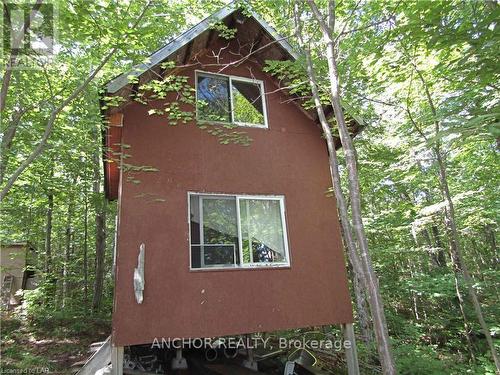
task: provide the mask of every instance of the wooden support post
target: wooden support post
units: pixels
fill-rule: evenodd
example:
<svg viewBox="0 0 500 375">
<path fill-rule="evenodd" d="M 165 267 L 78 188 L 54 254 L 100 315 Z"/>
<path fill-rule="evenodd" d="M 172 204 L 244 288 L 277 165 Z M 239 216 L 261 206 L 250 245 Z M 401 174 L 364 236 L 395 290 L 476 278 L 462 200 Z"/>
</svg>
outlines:
<svg viewBox="0 0 500 375">
<path fill-rule="evenodd" d="M 352 322 L 347 324 L 342 324 L 341 326 L 344 338 L 344 347 L 346 358 L 347 365 L 348 369 L 348 375 L 360 375 L 359 367 L 357 351 L 354 330 Z"/>
<path fill-rule="evenodd" d="M 123 371 L 124 351 L 124 347 L 122 346 L 114 346 L 113 344 L 112 348 L 111 353 L 112 375 L 123 375 Z"/>
<path fill-rule="evenodd" d="M 180 347 L 176 349 L 176 355 L 174 359 L 172 359 L 171 364 L 172 370 L 183 370 L 188 369 L 187 361 L 186 360 L 182 355 L 182 348 Z"/>
<path fill-rule="evenodd" d="M 256 372 L 257 370 L 258 372 L 258 365 L 254 358 L 253 348 L 247 348 L 247 359 L 243 361 L 243 365 L 244 367 Z"/>
<path fill-rule="evenodd" d="M 256 372 L 258 371 L 258 365 L 254 358 L 253 348 L 248 346 L 247 351 L 247 359 L 243 361 L 243 365 L 244 367 Z M 246 337 L 246 341 L 247 345 L 250 341 L 249 338 L 252 336 L 248 335 L 245 335 Z"/>
</svg>

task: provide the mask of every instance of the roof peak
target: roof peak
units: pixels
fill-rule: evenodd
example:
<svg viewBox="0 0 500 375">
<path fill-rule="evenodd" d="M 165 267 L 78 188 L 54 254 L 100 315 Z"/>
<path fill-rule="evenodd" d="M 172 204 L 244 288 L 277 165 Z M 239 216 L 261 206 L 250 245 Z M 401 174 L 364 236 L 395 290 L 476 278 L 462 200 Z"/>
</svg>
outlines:
<svg viewBox="0 0 500 375">
<path fill-rule="evenodd" d="M 129 76 L 138 77 L 158 65 L 181 48 L 209 29 L 213 24 L 221 21 L 235 12 L 242 9 L 243 1 L 234 0 L 222 8 L 178 36 L 150 55 L 148 63 L 143 63 L 136 65 L 129 71 L 121 74 L 107 83 L 106 88 L 108 93 L 115 94 L 124 87 L 129 84 Z M 292 59 L 296 59 L 297 55 L 287 40 L 277 33 L 277 31 L 258 14 L 252 9 L 250 4 L 246 3 L 251 9 L 246 9 L 251 17 L 255 19 L 264 30 L 289 54 Z"/>
</svg>

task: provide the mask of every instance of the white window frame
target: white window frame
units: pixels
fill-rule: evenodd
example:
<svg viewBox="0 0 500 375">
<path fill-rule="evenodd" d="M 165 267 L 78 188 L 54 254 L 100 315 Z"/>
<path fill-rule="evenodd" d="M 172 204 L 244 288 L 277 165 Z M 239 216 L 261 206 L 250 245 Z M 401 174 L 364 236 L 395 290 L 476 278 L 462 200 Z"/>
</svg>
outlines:
<svg viewBox="0 0 500 375">
<path fill-rule="evenodd" d="M 188 245 L 189 263 L 190 271 L 230 270 L 245 269 L 252 269 L 256 268 L 260 269 L 273 268 L 289 268 L 291 264 L 287 229 L 285 205 L 285 197 L 281 195 L 255 195 L 237 194 L 215 193 L 196 192 L 188 191 L 187 196 L 188 208 L 187 213 L 188 229 Z M 202 203 L 203 199 L 235 199 L 236 209 L 236 215 L 238 242 L 238 249 L 240 262 L 236 264 L 236 257 L 234 257 L 235 261 L 235 265 L 203 265 L 203 260 L 200 259 L 201 268 L 192 268 L 192 262 L 191 225 L 191 196 L 198 196 L 201 198 L 198 200 L 200 216 L 200 244 L 194 244 L 194 246 L 200 246 L 200 252 L 203 245 L 203 226 Z M 244 263 L 243 260 L 242 232 L 241 228 L 240 203 L 241 199 L 246 200 L 272 200 L 280 202 L 281 221 L 283 232 L 283 237 L 286 262 L 256 262 Z M 252 260 L 252 252 L 250 252 L 251 260 Z"/>
<path fill-rule="evenodd" d="M 268 120 L 266 98 L 264 84 L 263 80 L 259 80 L 250 78 L 203 71 L 199 70 L 195 70 L 195 88 L 196 110 L 196 120 L 201 123 L 226 125 L 233 124 L 242 127 L 246 127 L 268 129 Z M 231 120 L 230 122 L 205 120 L 199 118 L 198 111 L 198 76 L 208 76 L 228 78 L 229 86 L 230 116 Z M 264 124 L 256 124 L 234 121 L 234 103 L 232 85 L 232 80 L 237 81 L 251 83 L 259 85 L 260 89 L 263 108 L 263 112 Z"/>
</svg>

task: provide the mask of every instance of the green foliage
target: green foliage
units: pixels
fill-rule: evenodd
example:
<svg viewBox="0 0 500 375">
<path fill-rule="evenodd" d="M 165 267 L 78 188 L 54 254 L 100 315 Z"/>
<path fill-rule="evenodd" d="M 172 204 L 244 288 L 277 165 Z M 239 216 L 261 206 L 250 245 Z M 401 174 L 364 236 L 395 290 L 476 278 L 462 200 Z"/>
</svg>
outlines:
<svg viewBox="0 0 500 375">
<path fill-rule="evenodd" d="M 227 27 L 223 22 L 218 22 L 211 25 L 211 29 L 215 30 L 217 31 L 219 36 L 227 40 L 230 40 L 234 38 L 236 34 L 237 30 L 238 29 L 232 28 Z"/>
<path fill-rule="evenodd" d="M 0 365 L 1 370 L 13 369 L 24 370 L 28 369 L 42 371 L 49 371 L 55 373 L 66 373 L 69 364 L 75 363 L 75 358 L 86 358 L 89 344 L 93 341 L 102 339 L 109 335 L 110 326 L 109 319 L 105 316 L 90 316 L 80 311 L 62 310 L 56 311 L 46 308 L 32 308 L 28 314 L 28 320 L 17 311 L 2 314 L 2 359 Z"/>
<path fill-rule="evenodd" d="M 356 139 L 365 224 L 372 256 L 379 278 L 398 368 L 401 374 L 494 374 L 494 366 L 470 303 L 464 302 L 476 360 L 470 359 L 448 249 L 449 238 L 444 223 L 445 206 L 436 173 L 437 167 L 432 148 L 438 143 L 444 155 L 451 193 L 454 199 L 461 244 L 488 324 L 498 338 L 498 285 L 499 161 L 499 7 L 495 1 L 364 1 L 346 0 L 337 2 L 336 19 L 343 106 L 352 117 L 362 117 L 367 126 Z M 20 110 L 22 114 L 11 147 L 2 151 L 6 179 L 30 154 L 44 132 L 49 112 L 81 84 L 114 46 L 118 51 L 96 78 L 58 117 L 44 153 L 22 174 L 2 204 L 0 233 L 3 241 L 30 241 L 36 250 L 34 266 L 40 278 L 39 288 L 25 294 L 27 321 L 15 316 L 2 316 L 2 368 L 52 367 L 46 357 L 61 354 L 55 351 L 43 357 L 27 344 L 29 335 L 59 339 L 103 335 L 109 333 L 113 285 L 111 271 L 115 206 L 103 204 L 102 175 L 95 177 L 94 165 L 101 165 L 100 133 L 102 129 L 99 95 L 104 109 L 120 106 L 125 98 L 101 94 L 104 83 L 138 63 L 167 40 L 217 10 L 222 1 L 153 1 L 139 28 L 130 28 L 147 1 L 58 1 L 60 30 L 57 55 L 49 62 L 37 61 L 39 70 L 14 70 L 0 129 L 4 136 Z M 164 119 L 167 126 L 194 122 L 194 89 L 181 74 L 164 74 L 142 85 L 133 74 L 128 80 L 136 85 L 132 98 L 146 107 L 149 114 Z M 265 70 L 286 87 L 288 92 L 302 98 L 306 109 L 313 109 L 303 59 L 296 61 L 266 61 Z M 95 268 L 96 214 L 107 213 L 104 295 L 100 311 L 91 313 Z M 308 37 L 324 105 L 329 103 L 327 65 L 318 30 L 304 1 L 304 32 Z M 293 34 L 291 2 L 283 0 L 256 0 L 250 5 L 287 37 Z M 249 146 L 252 140 L 245 131 L 232 125 L 200 122 L 196 125 L 226 145 Z M 137 166 L 127 162 L 134 151 L 123 144 L 126 180 L 139 185 L 141 173 L 155 173 L 158 166 Z M 49 197 L 53 197 L 52 269 L 46 274 L 46 238 Z M 359 344 L 365 373 L 374 373 L 377 365 L 374 345 Z M 162 197 L 144 191 L 135 197 L 151 204 L 164 204 Z M 219 23 L 211 25 L 223 38 L 234 39 L 234 30 Z M 160 64 L 165 73 L 177 68 L 172 60 Z M 431 109 L 425 92 L 426 86 L 436 105 L 436 115 Z M 244 117 L 259 121 L 251 107 L 246 107 Z M 68 296 L 62 294 L 64 280 L 70 284 Z M 434 258 L 441 253 L 445 264 L 437 265 Z M 102 186 L 97 193 L 92 189 L 96 180 Z M 467 294 L 459 276 L 459 291 Z M 326 0 L 316 3 L 325 11 Z M 302 335 L 303 331 L 292 331 L 288 335 Z M 68 243 L 70 259 L 64 258 Z M 441 127 L 436 135 L 436 121 Z M 84 281 L 84 267 L 89 268 Z M 2 67 L 8 57 L 3 54 Z"/>
<path fill-rule="evenodd" d="M 498 182 L 499 151 L 497 138 L 499 97 L 497 84 L 500 72 L 493 61 L 498 54 L 499 36 L 497 22 L 500 7 L 495 2 L 415 1 L 401 3 L 386 1 L 361 2 L 343 1 L 336 4 L 336 37 L 339 44 L 338 64 L 344 108 L 356 118 L 360 116 L 367 125 L 356 140 L 363 198 L 363 213 L 370 249 L 380 282 L 390 333 L 393 338 L 398 370 L 402 373 L 454 373 L 482 373 L 493 364 L 472 307 L 466 297 L 465 313 L 472 330 L 472 341 L 478 361 L 473 365 L 469 356 L 448 250 L 448 235 L 444 221 L 445 206 L 437 176 L 437 165 L 432 149 L 439 141 L 448 172 L 448 180 L 454 201 L 465 261 L 471 270 L 488 325 L 495 326 L 498 313 L 497 293 L 498 275 L 495 269 L 498 247 Z M 319 42 L 321 36 L 308 6 L 303 5 L 304 34 L 312 55 L 322 102 L 328 104 L 329 80 L 323 44 Z M 313 108 L 303 60 L 299 59 L 296 63 L 268 61 L 265 69 L 304 100 L 305 108 Z M 278 19 L 282 13 L 292 14 L 290 7 L 279 11 L 263 0 L 272 20 Z M 428 102 L 424 82 L 435 102 L 437 117 L 433 113 Z M 280 24 L 284 35 L 295 32 L 290 21 Z M 437 267 L 435 261 L 439 253 L 446 264 Z M 317 1 L 318 6 L 325 14 L 327 1 Z M 461 294 L 467 296 L 463 281 L 458 277 Z M 361 356 L 369 359 L 374 347 Z M 435 135 L 436 120 L 441 127 Z"/>
<path fill-rule="evenodd" d="M 424 347 L 420 346 L 416 347 L 412 344 L 399 344 L 395 346 L 395 355 L 397 359 L 397 363 L 398 373 L 402 375 L 438 375 L 452 372 L 453 363 L 450 361 L 444 361 L 437 357 L 432 347 Z"/>
</svg>

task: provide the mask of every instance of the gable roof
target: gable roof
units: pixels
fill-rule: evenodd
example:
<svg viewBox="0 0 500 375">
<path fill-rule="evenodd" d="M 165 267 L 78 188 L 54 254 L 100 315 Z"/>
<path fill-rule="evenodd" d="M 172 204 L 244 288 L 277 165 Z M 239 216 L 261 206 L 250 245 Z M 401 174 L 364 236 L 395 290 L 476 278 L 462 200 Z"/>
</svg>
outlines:
<svg viewBox="0 0 500 375">
<path fill-rule="evenodd" d="M 255 49 L 252 53 L 259 51 L 262 63 L 266 60 L 297 60 L 299 56 L 287 40 L 283 37 L 267 22 L 257 13 L 249 7 L 242 13 L 241 0 L 233 0 L 229 4 L 178 36 L 149 56 L 147 62 L 135 65 L 132 69 L 114 78 L 106 84 L 106 90 L 109 95 L 128 96 L 132 93 L 131 77 L 139 78 L 141 85 L 156 75 L 162 74 L 161 63 L 169 59 L 181 64 L 189 59 L 193 50 L 206 48 L 211 39 L 211 35 L 215 32 L 213 25 L 220 22 L 226 23 L 229 27 L 236 22 L 244 22 L 240 20 L 241 16 L 250 22 L 247 27 L 249 34 L 260 34 L 257 51 Z M 296 95 L 287 93 L 291 96 L 296 98 L 292 102 L 313 121 L 320 123 L 315 108 L 307 110 L 302 107 L 303 101 Z M 361 131 L 363 123 L 361 119 L 349 113 L 351 118 L 350 125 L 351 131 L 355 134 Z M 327 118 L 333 115 L 333 109 L 331 105 L 324 105 L 324 111 Z"/>
<path fill-rule="evenodd" d="M 249 9 L 241 10 L 240 1 L 235 0 L 172 40 L 149 56 L 148 61 L 135 66 L 129 71 L 121 74 L 110 81 L 105 86 L 108 95 L 128 98 L 116 107 L 106 109 L 102 106 L 103 115 L 107 116 L 109 126 L 103 130 L 105 189 L 107 199 L 115 199 L 118 195 L 119 176 L 117 163 L 105 162 L 107 153 L 119 152 L 113 149 L 120 143 L 121 136 L 122 118 L 119 111 L 132 100 L 135 88 L 152 79 L 165 74 L 161 64 L 165 61 L 173 61 L 176 66 L 182 66 L 190 60 L 193 54 L 207 49 L 218 34 L 212 25 L 222 22 L 231 29 L 237 24 L 245 24 L 243 28 L 238 28 L 238 38 L 245 42 L 251 41 L 255 48 L 252 53 L 263 66 L 266 60 L 295 60 L 299 57 L 286 39 L 278 34 L 275 29 L 253 10 Z M 315 108 L 307 109 L 303 108 L 303 101 L 298 94 L 287 93 L 292 99 L 292 103 L 298 107 L 305 115 L 319 126 L 318 114 Z M 352 116 L 349 122 L 351 131 L 355 134 L 361 131 L 362 121 Z M 333 109 L 331 105 L 324 105 L 324 111 L 327 118 L 333 116 Z M 137 82 L 131 83 L 130 77 L 135 77 Z M 340 141 L 336 139 L 336 147 L 340 148 Z M 109 119 L 116 115 L 113 121 Z"/>
<path fill-rule="evenodd" d="M 236 1 L 232 2 L 194 26 L 189 29 L 155 52 L 151 54 L 147 63 L 142 63 L 135 66 L 128 72 L 123 73 L 106 84 L 107 92 L 113 94 L 117 92 L 128 84 L 130 76 L 139 77 L 144 73 L 158 65 L 193 40 L 211 28 L 213 24 L 222 21 L 241 8 Z M 257 21 L 257 22 L 288 55 L 294 60 L 298 57 L 287 40 L 279 35 L 274 28 L 270 25 L 255 12 L 249 9 L 248 14 Z"/>
</svg>

